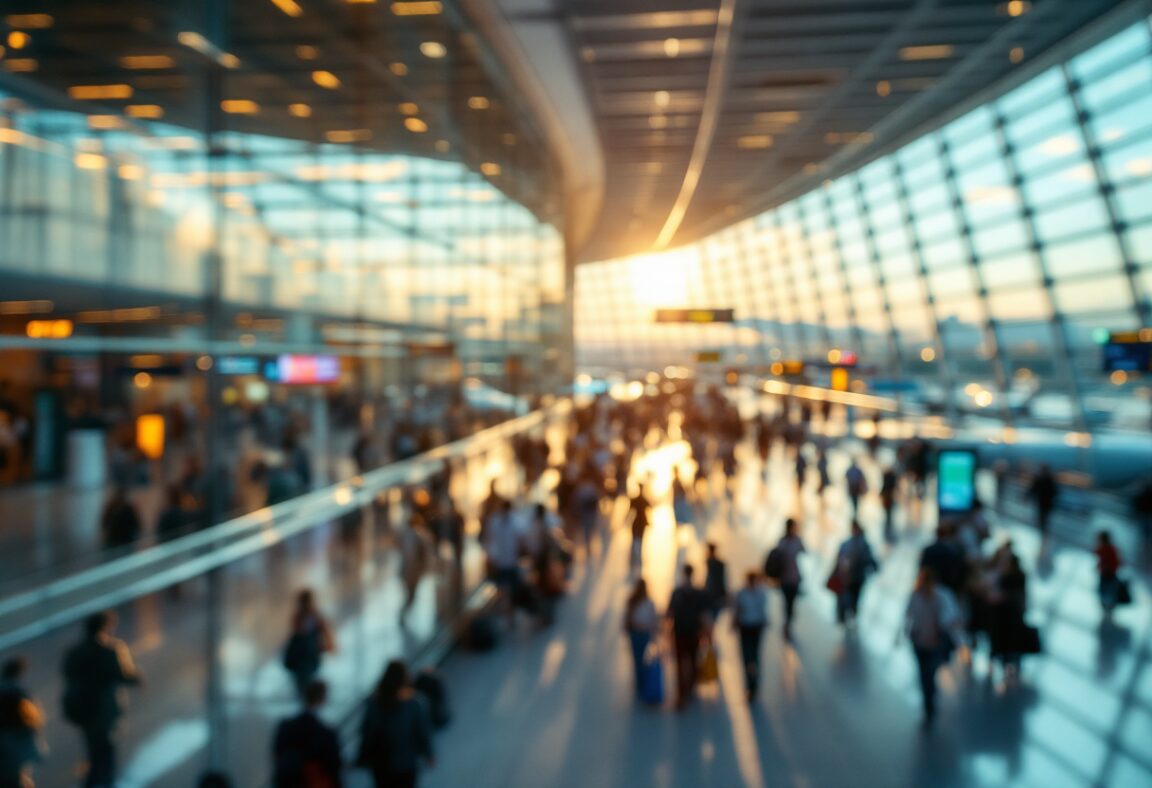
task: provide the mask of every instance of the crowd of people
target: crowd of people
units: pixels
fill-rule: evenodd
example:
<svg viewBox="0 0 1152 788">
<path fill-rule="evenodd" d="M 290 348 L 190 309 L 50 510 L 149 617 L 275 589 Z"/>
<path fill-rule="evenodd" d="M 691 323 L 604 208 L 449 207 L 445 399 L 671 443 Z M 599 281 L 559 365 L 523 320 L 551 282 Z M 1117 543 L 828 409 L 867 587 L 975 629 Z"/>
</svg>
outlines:
<svg viewBox="0 0 1152 788">
<path fill-rule="evenodd" d="M 896 542 L 899 508 L 923 500 L 932 483 L 932 446 L 919 438 L 900 443 L 889 463 L 880 463 L 876 445 L 865 445 L 872 461 L 852 453 L 843 477 L 834 484 L 828 459 L 837 439 L 812 426 L 827 417 L 822 403 L 776 401 L 773 412 L 744 417 L 735 401 L 714 388 L 702 393 L 670 387 L 630 403 L 603 397 L 575 410 L 562 446 L 550 444 L 545 434 L 519 436 L 512 445 L 519 472 L 493 481 L 475 516 L 488 577 L 497 591 L 495 616 L 477 616 L 464 639 L 477 649 L 491 648 L 499 638 L 498 617 L 508 632 L 526 618 L 542 629 L 554 625 L 576 563 L 603 554 L 614 522 L 630 531 L 629 590 L 621 626 L 632 661 L 637 699 L 648 705 L 664 704 L 664 659 L 671 659 L 676 708 L 688 708 L 699 686 L 718 680 L 717 626 L 727 620 L 737 634 L 746 695 L 751 703 L 762 690 L 762 654 L 773 589 L 781 595 L 782 636 L 794 639 L 798 599 L 811 581 L 803 518 L 788 517 L 776 544 L 741 573 L 735 590 L 719 544 L 708 541 L 701 567 L 685 557 L 676 586 L 663 607 L 651 596 L 644 546 L 657 507 L 669 503 L 678 526 L 694 526 L 702 513 L 735 496 L 741 462 L 761 462 L 763 481 L 769 481 L 769 460 L 778 447 L 795 472 L 797 487 L 823 503 L 831 488 L 841 493 L 848 527 L 822 585 L 835 599 L 835 620 L 849 632 L 856 627 L 864 588 L 881 563 L 864 523 L 874 510 L 862 505 L 875 488 L 885 543 Z M 997 537 L 979 500 L 968 514 L 940 520 L 933 539 L 921 552 L 918 573 L 907 600 L 903 628 L 918 667 L 926 726 L 936 717 L 936 673 L 958 653 L 967 657 L 984 643 L 1009 684 L 1018 681 L 1022 657 L 1040 651 L 1040 632 L 1028 624 L 1028 578 L 1011 539 Z M 338 644 L 312 589 L 299 591 L 281 658 L 302 709 L 277 727 L 272 745 L 277 788 L 311 785 L 341 786 L 346 764 L 337 734 L 321 717 L 329 693 L 320 668 Z M 415 786 L 421 767 L 434 763 L 433 729 L 447 720 L 445 690 L 433 674 L 414 675 L 405 661 L 391 661 L 363 708 L 358 753 L 353 764 L 370 772 L 377 786 Z M 115 728 L 124 708 L 125 689 L 143 684 L 126 645 L 114 637 L 115 616 L 106 612 L 87 619 L 83 639 L 64 657 L 62 714 L 80 732 L 88 757 L 87 786 L 112 786 L 116 770 Z M 406 492 L 395 542 L 405 594 L 402 623 L 422 578 L 434 570 L 447 545 L 460 572 L 465 550 L 466 518 L 449 489 L 454 468 L 447 466 L 425 484 Z M 4 664 L 0 682 L 0 788 L 31 786 L 31 768 L 44 754 L 40 705 L 22 686 L 23 662 L 15 658 Z M 1105 531 L 1096 544 L 1101 606 L 1106 614 L 1131 600 L 1119 552 Z M 689 454 L 663 494 L 638 464 L 646 449 L 684 440 Z M 171 503 L 181 508 L 206 485 L 200 465 L 188 465 Z M 1029 492 L 1037 504 L 1038 525 L 1046 526 L 1051 513 L 1051 484 L 1040 474 Z M 118 533 L 132 531 L 131 516 L 114 496 L 105 517 Z M 227 786 L 227 776 L 210 773 L 201 785 Z"/>
</svg>

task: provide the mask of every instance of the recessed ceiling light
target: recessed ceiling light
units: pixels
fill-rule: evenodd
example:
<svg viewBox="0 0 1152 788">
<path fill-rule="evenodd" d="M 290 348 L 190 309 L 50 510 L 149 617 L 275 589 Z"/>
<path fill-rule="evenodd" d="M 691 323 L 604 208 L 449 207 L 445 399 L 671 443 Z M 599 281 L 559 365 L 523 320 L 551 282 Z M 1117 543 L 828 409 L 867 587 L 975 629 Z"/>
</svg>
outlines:
<svg viewBox="0 0 1152 788">
<path fill-rule="evenodd" d="M 481 110 L 488 109 L 490 105 L 489 99 L 483 96 L 473 96 L 469 98 L 467 103 L 469 108 L 476 110 Z"/>
<path fill-rule="evenodd" d="M 133 97 L 133 88 L 128 84 L 113 84 L 111 85 L 81 85 L 70 87 L 68 91 L 71 98 L 79 100 L 124 99 Z"/>
<path fill-rule="evenodd" d="M 349 130 L 328 130 L 325 135 L 327 140 L 332 143 L 343 144 L 366 141 L 372 138 L 371 132 L 367 129 L 353 129 Z"/>
<path fill-rule="evenodd" d="M 1010 62 L 1017 64 L 1023 61 L 1025 53 L 1022 47 L 1017 46 L 1011 49 L 1009 55 Z"/>
<path fill-rule="evenodd" d="M 303 10 L 295 0 L 270 0 L 277 8 L 290 17 L 299 17 L 303 14 Z"/>
<path fill-rule="evenodd" d="M 907 61 L 930 60 L 946 59 L 952 57 L 955 52 L 955 47 L 950 44 L 932 45 L 911 46 L 900 48 L 899 53 L 900 59 Z"/>
<path fill-rule="evenodd" d="M 322 70 L 312 71 L 312 79 L 318 86 L 330 89 L 338 89 L 342 84 L 339 78 L 330 71 Z"/>
<path fill-rule="evenodd" d="M 4 19 L 8 26 L 13 28 L 34 29 L 44 29 L 51 28 L 54 23 L 54 19 L 50 14 L 36 13 L 31 14 L 17 14 L 9 15 Z"/>
<path fill-rule="evenodd" d="M 220 107 L 225 113 L 232 114 L 255 114 L 259 112 L 260 108 L 256 101 L 240 99 L 242 100 L 224 100 L 220 102 Z"/>
<path fill-rule="evenodd" d="M 1026 0 L 1011 0 L 1001 6 L 1002 10 L 1010 17 L 1018 17 L 1023 15 L 1031 9 L 1031 3 Z"/>
<path fill-rule="evenodd" d="M 295 53 L 298 58 L 302 60 L 316 60 L 319 56 L 319 52 L 317 47 L 309 45 L 300 45 L 295 48 Z"/>
<path fill-rule="evenodd" d="M 411 132 L 416 133 L 425 133 L 428 129 L 427 123 L 418 117 L 407 117 L 404 122 L 405 128 Z"/>
<path fill-rule="evenodd" d="M 289 105 L 288 110 L 291 115 L 298 118 L 307 118 L 312 116 L 312 109 L 308 104 L 300 103 L 296 103 Z"/>
<path fill-rule="evenodd" d="M 389 65 L 389 69 L 395 76 L 406 76 L 408 73 L 408 67 L 403 62 L 394 62 Z"/>
<path fill-rule="evenodd" d="M 680 54 L 681 48 L 680 40 L 677 38 L 669 38 L 664 41 L 664 53 L 669 58 L 675 58 Z"/>
<path fill-rule="evenodd" d="M 162 106 L 149 104 L 147 105 L 129 105 L 124 108 L 125 114 L 132 118 L 151 119 L 158 119 L 164 117 L 164 110 Z"/>
<path fill-rule="evenodd" d="M 876 94 L 881 97 L 886 97 L 890 95 L 892 91 L 892 87 L 890 82 L 886 80 L 882 80 L 876 83 Z"/>
<path fill-rule="evenodd" d="M 413 102 L 403 102 L 398 105 L 398 109 L 401 114 L 408 116 L 413 116 L 419 114 L 419 108 L 417 104 Z"/>
<path fill-rule="evenodd" d="M 399 16 L 426 16 L 439 15 L 442 11 L 442 3 L 437 0 L 404 0 L 391 3 L 391 9 L 393 14 Z"/>
<path fill-rule="evenodd" d="M 737 146 L 742 149 L 765 149 L 771 147 L 774 141 L 772 135 L 748 135 L 737 138 Z"/>
<path fill-rule="evenodd" d="M 26 47 L 30 41 L 30 36 L 25 32 L 17 30 L 9 33 L 7 40 L 8 46 L 13 50 L 20 50 Z"/>
<path fill-rule="evenodd" d="M 439 59 L 444 57 L 447 53 L 447 48 L 443 43 L 436 41 L 424 41 L 419 45 L 420 52 L 426 57 L 433 59 Z"/>
<path fill-rule="evenodd" d="M 481 164 L 480 169 L 481 173 L 487 176 L 492 177 L 498 176 L 501 174 L 502 170 L 501 166 L 497 163 L 493 162 L 485 162 Z"/>
<path fill-rule="evenodd" d="M 655 92 L 653 100 L 656 105 L 663 108 L 669 106 L 670 102 L 670 92 L 663 90 Z"/>
<path fill-rule="evenodd" d="M 128 55 L 119 58 L 119 62 L 122 68 L 133 70 L 153 70 L 174 68 L 175 64 L 175 60 L 171 57 L 167 55 Z"/>
</svg>

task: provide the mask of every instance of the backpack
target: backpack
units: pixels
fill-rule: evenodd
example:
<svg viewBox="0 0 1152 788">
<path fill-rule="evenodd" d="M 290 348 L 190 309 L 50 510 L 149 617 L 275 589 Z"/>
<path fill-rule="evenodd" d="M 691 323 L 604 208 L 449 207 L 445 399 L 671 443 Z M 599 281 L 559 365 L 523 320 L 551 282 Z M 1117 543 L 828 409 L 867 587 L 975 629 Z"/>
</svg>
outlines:
<svg viewBox="0 0 1152 788">
<path fill-rule="evenodd" d="M 319 665 L 322 650 L 319 631 L 315 629 L 305 632 L 295 633 L 291 635 L 284 649 L 282 663 L 287 670 L 291 672 L 303 671 L 311 667 Z"/>
<path fill-rule="evenodd" d="M 765 562 L 764 571 L 767 577 L 774 580 L 779 580 L 783 577 L 786 567 L 786 556 L 779 545 L 770 551 Z"/>
</svg>

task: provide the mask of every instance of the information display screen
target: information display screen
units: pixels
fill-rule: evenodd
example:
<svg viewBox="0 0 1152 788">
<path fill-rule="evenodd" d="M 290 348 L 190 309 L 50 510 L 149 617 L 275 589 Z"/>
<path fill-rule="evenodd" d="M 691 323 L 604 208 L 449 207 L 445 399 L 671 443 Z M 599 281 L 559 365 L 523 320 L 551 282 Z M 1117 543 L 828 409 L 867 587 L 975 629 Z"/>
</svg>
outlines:
<svg viewBox="0 0 1152 788">
<path fill-rule="evenodd" d="M 976 481 L 977 459 L 976 452 L 969 450 L 941 450 L 938 456 L 937 470 L 938 486 L 938 506 L 941 514 L 959 514 L 971 511 L 976 499 Z"/>
<path fill-rule="evenodd" d="M 340 362 L 338 357 L 323 355 L 281 355 L 274 361 L 268 362 L 265 367 L 265 377 L 268 381 L 285 384 L 318 384 L 336 382 L 340 376 Z"/>
<path fill-rule="evenodd" d="M 658 309 L 655 313 L 655 323 L 734 323 L 734 310 L 730 308 L 725 309 Z"/>
</svg>

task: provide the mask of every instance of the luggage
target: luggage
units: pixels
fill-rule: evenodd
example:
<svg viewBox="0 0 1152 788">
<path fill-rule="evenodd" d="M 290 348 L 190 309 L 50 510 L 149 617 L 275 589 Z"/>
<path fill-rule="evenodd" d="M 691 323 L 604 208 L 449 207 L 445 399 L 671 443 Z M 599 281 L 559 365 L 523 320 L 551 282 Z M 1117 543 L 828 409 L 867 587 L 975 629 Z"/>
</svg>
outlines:
<svg viewBox="0 0 1152 788">
<path fill-rule="evenodd" d="M 1133 600 L 1129 581 L 1125 578 L 1117 578 L 1116 583 L 1116 592 L 1115 603 L 1118 607 L 1132 604 Z"/>
<path fill-rule="evenodd" d="M 1039 630 L 1035 627 L 1028 625 L 1024 625 L 1019 633 L 1019 649 L 1020 653 L 1025 655 L 1038 654 L 1042 652 L 1041 640 Z"/>
<path fill-rule="evenodd" d="M 656 649 L 650 647 L 645 655 L 645 660 L 641 670 L 639 693 L 641 700 L 646 704 L 655 706 L 660 705 L 664 702 L 664 681 L 663 664 Z"/>
<path fill-rule="evenodd" d="M 414 688 L 426 701 L 430 721 L 437 728 L 447 727 L 451 720 L 451 713 L 446 690 L 440 677 L 434 670 L 426 669 L 419 672 L 413 683 Z"/>
<path fill-rule="evenodd" d="M 842 575 L 837 566 L 830 575 L 826 583 L 827 589 L 838 596 L 842 594 L 844 590 L 844 585 Z"/>
<path fill-rule="evenodd" d="M 786 565 L 786 558 L 782 549 L 779 546 L 772 549 L 769 553 L 766 560 L 764 569 L 765 575 L 770 579 L 779 581 L 784 573 Z"/>
<path fill-rule="evenodd" d="M 487 652 L 493 650 L 498 645 L 498 632 L 495 620 L 491 615 L 476 615 L 468 623 L 465 635 L 465 644 L 468 649 L 479 652 Z"/>
<path fill-rule="evenodd" d="M 715 647 L 711 644 L 707 644 L 703 648 L 699 662 L 697 673 L 697 683 L 702 684 L 711 683 L 719 680 L 719 670 L 718 659 Z"/>
</svg>

